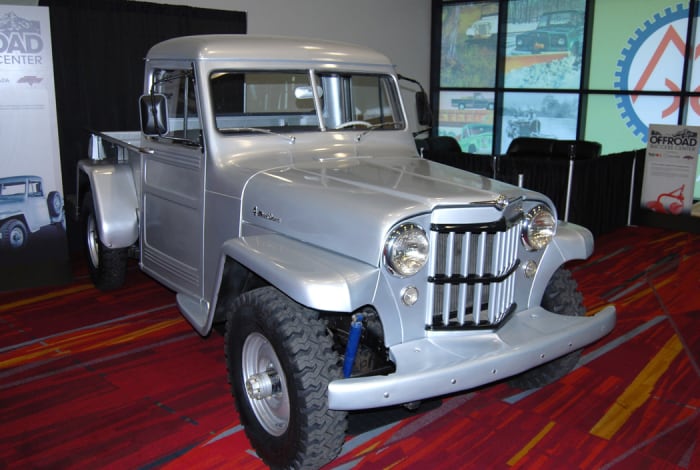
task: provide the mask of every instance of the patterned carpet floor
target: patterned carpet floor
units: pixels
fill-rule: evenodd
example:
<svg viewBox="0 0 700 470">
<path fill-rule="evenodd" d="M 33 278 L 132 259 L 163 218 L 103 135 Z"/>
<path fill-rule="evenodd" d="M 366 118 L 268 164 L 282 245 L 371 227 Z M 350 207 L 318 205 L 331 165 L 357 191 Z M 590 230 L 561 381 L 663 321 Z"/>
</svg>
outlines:
<svg viewBox="0 0 700 470">
<path fill-rule="evenodd" d="M 524 394 L 502 383 L 427 402 L 413 413 L 401 408 L 350 414 L 350 432 L 340 457 L 328 469 L 448 469 L 463 468 L 700 469 L 700 364 L 700 235 L 632 226 L 597 238 L 595 254 L 587 261 L 569 264 L 590 311 L 614 302 L 619 318 L 613 333 L 585 349 L 579 366 L 563 380 Z M 218 332 L 202 339 L 179 314 L 172 293 L 132 267 L 125 288 L 107 294 L 94 290 L 87 277 L 77 273 L 71 285 L 0 293 L 0 469 L 58 468 L 171 469 L 253 469 L 265 467 L 253 452 L 240 425 L 226 379 L 222 338 Z"/>
</svg>

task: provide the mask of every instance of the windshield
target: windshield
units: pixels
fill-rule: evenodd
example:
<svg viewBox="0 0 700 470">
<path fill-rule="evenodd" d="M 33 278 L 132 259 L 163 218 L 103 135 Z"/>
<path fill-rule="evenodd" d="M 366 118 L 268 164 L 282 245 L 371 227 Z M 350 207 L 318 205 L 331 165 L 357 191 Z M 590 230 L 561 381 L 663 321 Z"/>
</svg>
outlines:
<svg viewBox="0 0 700 470">
<path fill-rule="evenodd" d="M 569 12 L 558 12 L 542 16 L 538 23 L 538 27 L 543 28 L 548 26 L 565 25 L 578 25 L 579 21 L 575 13 Z"/>
<path fill-rule="evenodd" d="M 215 71 L 210 77 L 212 104 L 217 129 L 223 133 L 267 131 L 283 133 L 324 129 L 362 129 L 375 128 L 380 130 L 403 129 L 405 125 L 394 82 L 391 76 L 385 75 L 342 73 L 321 73 L 313 76 L 307 71 Z M 319 109 L 315 107 L 314 84 Z"/>
</svg>

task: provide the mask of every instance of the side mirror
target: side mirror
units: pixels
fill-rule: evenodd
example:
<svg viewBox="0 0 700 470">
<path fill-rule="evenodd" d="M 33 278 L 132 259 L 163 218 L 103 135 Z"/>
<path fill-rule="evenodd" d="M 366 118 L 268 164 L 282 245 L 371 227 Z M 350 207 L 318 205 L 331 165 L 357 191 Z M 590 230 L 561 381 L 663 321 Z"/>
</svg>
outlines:
<svg viewBox="0 0 700 470">
<path fill-rule="evenodd" d="M 417 117 L 419 124 L 426 126 L 432 126 L 432 115 L 428 98 L 426 93 L 423 90 L 416 92 L 415 97 Z"/>
<path fill-rule="evenodd" d="M 162 136 L 168 132 L 168 121 L 166 101 L 166 97 L 161 94 L 151 94 L 141 96 L 139 100 L 140 108 L 141 129 L 144 134 L 148 136 Z"/>
</svg>

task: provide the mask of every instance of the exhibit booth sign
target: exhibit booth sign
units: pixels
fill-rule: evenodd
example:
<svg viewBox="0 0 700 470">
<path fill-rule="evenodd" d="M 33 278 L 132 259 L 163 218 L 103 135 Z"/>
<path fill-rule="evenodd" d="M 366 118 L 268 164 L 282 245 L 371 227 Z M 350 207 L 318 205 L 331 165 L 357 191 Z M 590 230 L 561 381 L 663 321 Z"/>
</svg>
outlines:
<svg viewBox="0 0 700 470">
<path fill-rule="evenodd" d="M 678 215 L 690 213 L 693 203 L 694 187 L 698 156 L 698 140 L 700 133 L 700 127 L 694 126 L 651 124 L 649 130 L 645 162 L 641 206 L 658 213 Z"/>
<path fill-rule="evenodd" d="M 68 259 L 58 138 L 49 14 L 47 7 L 0 5 L 0 140 L 2 144 L 0 155 L 0 254 L 3 260 L 3 268 L 0 275 L 0 291 L 64 281 L 70 274 Z"/>
</svg>

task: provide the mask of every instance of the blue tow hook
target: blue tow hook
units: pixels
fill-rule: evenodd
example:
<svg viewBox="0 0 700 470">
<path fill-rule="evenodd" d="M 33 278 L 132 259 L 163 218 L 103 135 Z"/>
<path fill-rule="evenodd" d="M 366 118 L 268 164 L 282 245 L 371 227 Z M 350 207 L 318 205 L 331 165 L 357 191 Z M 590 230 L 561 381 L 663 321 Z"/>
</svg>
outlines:
<svg viewBox="0 0 700 470">
<path fill-rule="evenodd" d="M 362 330 L 363 314 L 354 314 L 352 318 L 343 366 L 343 373 L 345 378 L 350 377 L 353 367 L 358 348 Z"/>
</svg>

